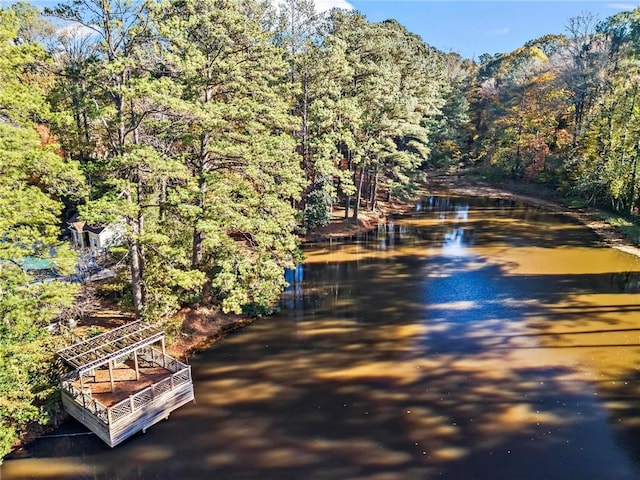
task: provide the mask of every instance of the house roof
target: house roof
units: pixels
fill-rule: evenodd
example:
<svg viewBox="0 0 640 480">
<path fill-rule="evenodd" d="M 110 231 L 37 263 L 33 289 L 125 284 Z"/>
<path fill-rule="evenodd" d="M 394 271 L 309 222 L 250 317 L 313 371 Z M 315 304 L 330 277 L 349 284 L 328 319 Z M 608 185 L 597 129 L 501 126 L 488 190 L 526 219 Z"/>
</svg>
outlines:
<svg viewBox="0 0 640 480">
<path fill-rule="evenodd" d="M 61 350 L 56 353 L 63 361 L 73 368 L 82 373 L 106 364 L 113 359 L 120 358 L 136 350 L 156 342 L 164 337 L 165 333 L 154 325 L 140 321 L 134 321 Z"/>
<path fill-rule="evenodd" d="M 102 232 L 106 227 L 104 226 L 96 226 L 90 225 L 82 221 L 78 221 L 79 216 L 77 212 L 67 222 L 70 228 L 72 228 L 78 232 L 90 232 L 98 234 Z"/>
</svg>

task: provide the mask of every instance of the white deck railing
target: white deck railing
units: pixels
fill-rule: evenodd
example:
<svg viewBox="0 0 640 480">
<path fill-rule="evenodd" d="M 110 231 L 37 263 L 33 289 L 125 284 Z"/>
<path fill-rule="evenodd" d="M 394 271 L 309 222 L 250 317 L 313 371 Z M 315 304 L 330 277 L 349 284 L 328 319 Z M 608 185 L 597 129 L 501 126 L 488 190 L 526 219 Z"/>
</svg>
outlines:
<svg viewBox="0 0 640 480">
<path fill-rule="evenodd" d="M 184 385 L 191 385 L 190 367 L 186 365 L 183 369 L 178 371 L 156 383 L 150 385 L 144 389 L 108 408 L 108 414 L 109 424 L 113 425 L 125 419 L 130 415 L 141 409 L 149 406 L 156 402 L 162 403 L 165 399 L 165 394 L 173 394 L 176 390 L 181 390 Z"/>
<path fill-rule="evenodd" d="M 113 405 L 108 407 L 91 396 L 90 383 L 86 384 L 84 392 L 73 383 L 80 380 L 76 371 L 62 378 L 62 389 L 79 405 L 86 411 L 92 414 L 103 423 L 110 426 L 119 422 L 136 412 L 151 405 L 156 401 L 163 402 L 167 399 L 166 394 L 181 391 L 185 385 L 191 385 L 191 374 L 189 366 L 155 349 L 149 348 L 139 351 L 144 359 L 169 370 L 172 374 Z"/>
</svg>

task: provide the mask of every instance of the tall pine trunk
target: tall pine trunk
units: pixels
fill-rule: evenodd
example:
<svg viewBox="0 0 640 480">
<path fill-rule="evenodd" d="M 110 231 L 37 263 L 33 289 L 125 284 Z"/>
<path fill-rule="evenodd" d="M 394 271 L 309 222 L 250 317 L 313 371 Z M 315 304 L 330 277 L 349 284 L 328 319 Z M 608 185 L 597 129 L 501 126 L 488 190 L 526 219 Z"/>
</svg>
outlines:
<svg viewBox="0 0 640 480">
<path fill-rule="evenodd" d="M 374 211 L 377 205 L 378 180 L 379 175 L 377 171 L 376 172 L 373 177 L 370 195 L 369 205 L 370 211 Z"/>
<path fill-rule="evenodd" d="M 351 196 L 347 194 L 345 195 L 344 210 L 344 219 L 348 219 L 349 218 L 349 214 L 351 201 Z M 347 168 L 350 170 L 352 167 L 352 156 L 351 152 L 348 148 L 347 151 Z"/>
<path fill-rule="evenodd" d="M 141 318 L 145 301 L 145 297 L 143 287 L 143 269 L 140 261 L 141 257 L 140 252 L 140 245 L 137 239 L 134 238 L 129 241 L 129 246 L 130 266 L 132 290 L 133 304 L 136 318 Z"/>
<path fill-rule="evenodd" d="M 144 287 L 144 272 L 145 268 L 143 250 L 140 241 L 140 237 L 143 233 L 144 229 L 144 217 L 140 208 L 138 215 L 131 223 L 133 236 L 129 241 L 129 257 L 133 303 L 136 318 L 141 318 L 143 313 L 146 298 Z M 142 188 L 138 177 L 137 192 L 138 198 L 134 201 L 139 202 Z"/>
<path fill-rule="evenodd" d="M 353 219 L 356 220 L 358 219 L 359 211 L 360 204 L 362 195 L 363 179 L 365 172 L 364 165 L 360 170 L 360 175 L 359 175 L 357 192 L 354 207 Z"/>
<path fill-rule="evenodd" d="M 638 209 L 640 205 L 640 201 L 638 193 L 639 188 L 638 185 L 639 181 L 638 174 L 638 164 L 640 161 L 640 142 L 638 142 L 636 148 L 636 155 L 634 155 L 631 178 L 630 183 L 628 190 L 628 212 L 632 215 L 638 215 Z"/>
<path fill-rule="evenodd" d="M 197 218 L 193 227 L 192 250 L 192 269 L 199 269 L 201 265 L 203 254 L 204 233 L 198 228 Z M 198 182 L 199 184 L 199 196 L 197 200 L 197 205 L 202 213 L 204 210 L 204 198 L 206 194 L 206 189 L 207 185 L 204 176 L 204 171 L 201 170 Z"/>
</svg>

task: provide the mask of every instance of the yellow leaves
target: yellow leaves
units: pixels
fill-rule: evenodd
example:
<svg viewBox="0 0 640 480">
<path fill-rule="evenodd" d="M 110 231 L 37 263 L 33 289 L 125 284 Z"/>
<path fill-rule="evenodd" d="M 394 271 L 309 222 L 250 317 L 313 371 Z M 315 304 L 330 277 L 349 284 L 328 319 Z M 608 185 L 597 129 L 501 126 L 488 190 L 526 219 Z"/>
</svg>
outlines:
<svg viewBox="0 0 640 480">
<path fill-rule="evenodd" d="M 498 73 L 500 77 L 510 78 L 518 83 L 519 78 L 521 83 L 543 72 L 549 60 L 547 56 L 539 46 L 527 44 L 502 57 Z"/>
<path fill-rule="evenodd" d="M 529 48 L 529 55 L 536 59 L 540 60 L 541 63 L 546 63 L 548 60 L 548 58 L 540 48 L 536 46 L 534 46 Z"/>
<path fill-rule="evenodd" d="M 554 80 L 555 80 L 557 76 L 555 72 L 553 71 L 545 71 L 537 76 L 536 79 L 536 83 L 540 83 L 545 84 L 550 83 Z"/>
</svg>

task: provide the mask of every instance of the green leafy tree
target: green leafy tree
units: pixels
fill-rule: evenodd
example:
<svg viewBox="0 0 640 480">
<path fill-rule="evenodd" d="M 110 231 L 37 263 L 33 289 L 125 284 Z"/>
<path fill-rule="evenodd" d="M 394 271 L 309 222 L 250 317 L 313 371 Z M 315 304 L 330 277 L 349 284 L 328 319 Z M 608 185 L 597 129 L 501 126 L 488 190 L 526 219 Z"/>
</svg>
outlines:
<svg viewBox="0 0 640 480">
<path fill-rule="evenodd" d="M 438 113 L 442 107 L 446 83 L 441 55 L 394 21 L 388 21 L 378 24 L 369 24 L 360 14 L 347 12 L 335 12 L 332 17 L 331 33 L 346 43 L 346 59 L 353 72 L 349 83 L 345 86 L 344 95 L 355 100 L 359 114 L 359 122 L 351 126 L 354 143 L 346 148 L 345 154 L 356 188 L 353 216 L 357 218 L 362 198 L 368 201 L 370 208 L 374 208 L 380 178 L 386 179 L 388 197 L 399 192 L 420 173 L 420 167 L 429 154 L 429 119 Z M 345 202 L 345 215 L 349 212 L 351 198 L 347 194 Z"/>
<path fill-rule="evenodd" d="M 481 87 L 475 90 L 474 107 L 476 111 L 476 128 L 476 155 L 487 164 L 514 179 L 532 181 L 557 181 L 560 176 L 558 172 L 566 158 L 571 152 L 573 129 L 570 120 L 572 116 L 571 96 L 569 91 L 564 88 L 562 55 L 566 49 L 567 39 L 561 36 L 547 36 L 529 42 L 524 46 L 510 53 L 493 58 L 480 68 L 478 83 Z"/>
<path fill-rule="evenodd" d="M 442 168 L 462 166 L 467 159 L 468 147 L 472 134 L 471 128 L 470 105 L 467 94 L 477 68 L 471 61 L 462 59 L 459 54 L 449 53 L 443 59 L 445 74 L 447 79 L 445 101 L 440 112 L 432 117 L 428 122 L 430 135 L 432 139 L 430 152 L 426 163 L 428 167 Z"/>
<path fill-rule="evenodd" d="M 567 29 L 567 38 L 566 47 L 562 52 L 564 67 L 562 71 L 562 78 L 573 108 L 573 145 L 578 148 L 584 136 L 584 131 L 588 129 L 593 116 L 593 108 L 597 103 L 603 83 L 602 71 L 606 67 L 607 59 L 605 49 L 601 48 L 601 38 L 597 31 L 598 21 L 596 15 L 586 13 L 570 19 Z"/>
<path fill-rule="evenodd" d="M 579 152 L 569 165 L 574 191 L 585 196 L 591 202 L 598 203 L 625 213 L 637 213 L 640 206 L 639 194 L 640 184 L 638 147 L 640 143 L 640 69 L 638 65 L 640 50 L 637 45 L 640 33 L 640 8 L 632 12 L 626 12 L 613 16 L 599 26 L 598 31 L 603 48 L 601 54 L 607 57 L 606 67 L 596 104 L 591 110 L 591 120 L 584 132 Z"/>
<path fill-rule="evenodd" d="M 297 258 L 296 223 L 292 200 L 298 199 L 304 182 L 293 136 L 289 85 L 281 82 L 286 70 L 283 55 L 259 20 L 258 3 L 223 0 L 162 2 L 154 8 L 154 19 L 167 47 L 163 54 L 163 63 L 183 91 L 171 110 L 175 120 L 173 127 L 174 157 L 180 158 L 188 174 L 188 181 L 170 195 L 173 205 L 171 212 L 185 226 L 178 236 L 191 253 L 191 267 L 206 276 L 203 302 L 220 301 L 225 311 L 239 312 L 248 304 L 267 306 L 276 299 L 284 285 L 284 268 L 293 266 Z"/>
<path fill-rule="evenodd" d="M 304 211 L 305 227 L 314 228 L 328 224 L 330 219 L 330 211 L 339 191 L 351 194 L 355 192 L 351 172 L 342 168 L 345 148 L 354 147 L 353 126 L 359 122 L 359 112 L 355 99 L 344 96 L 344 89 L 350 83 L 352 71 L 346 59 L 346 43 L 328 32 L 327 13 L 317 13 L 312 2 L 305 0 L 290 0 L 280 5 L 280 25 L 275 42 L 285 50 L 288 67 L 288 79 L 292 85 L 293 113 L 299 118 L 299 129 L 295 132 L 298 143 L 297 149 L 302 159 L 302 165 L 307 183 L 300 206 Z"/>
<path fill-rule="evenodd" d="M 65 68 L 61 73 L 61 91 L 72 91 L 70 106 L 77 130 L 76 136 L 85 138 L 74 153 L 80 158 L 89 157 L 84 169 L 91 174 L 94 186 L 93 199 L 81 211 L 82 217 L 89 222 L 98 224 L 121 220 L 125 222 L 133 306 L 138 317 L 156 317 L 168 312 L 167 305 L 177 306 L 180 300 L 160 301 L 162 295 L 175 289 L 197 290 L 200 280 L 196 274 L 189 282 L 181 273 L 185 267 L 184 256 L 172 256 L 171 234 L 163 226 L 163 206 L 167 197 L 167 187 L 184 181 L 186 172 L 182 164 L 163 152 L 162 132 L 167 128 L 165 116 L 173 99 L 179 95 L 173 81 L 160 70 L 157 38 L 149 17 L 150 2 L 122 0 L 111 1 L 75 0 L 47 12 L 91 32 L 88 42 L 89 55 L 74 59 L 66 48 Z M 147 269 L 165 273 L 161 275 L 147 275 Z M 83 145 L 95 145 L 91 151 L 84 151 Z M 147 302 L 149 294 L 156 300 Z"/>
<path fill-rule="evenodd" d="M 36 281 L 27 265 L 35 259 L 48 264 L 60 274 L 71 273 L 75 264 L 75 257 L 68 247 L 59 242 L 61 199 L 81 197 L 84 193 L 83 179 L 77 163 L 63 158 L 56 151 L 56 147 L 36 131 L 36 124 L 48 116 L 43 95 L 45 85 L 38 82 L 37 65 L 47 59 L 44 51 L 23 33 L 36 23 L 35 10 L 19 6 L 0 10 L 0 210 L 0 220 L 0 459 L 9 451 L 28 422 L 46 420 L 46 400 L 54 392 L 49 376 L 52 363 L 52 357 L 47 326 L 56 319 L 62 309 L 71 305 L 75 286 L 58 281 L 44 282 Z M 40 127 L 40 132 L 45 133 L 46 129 Z"/>
</svg>

